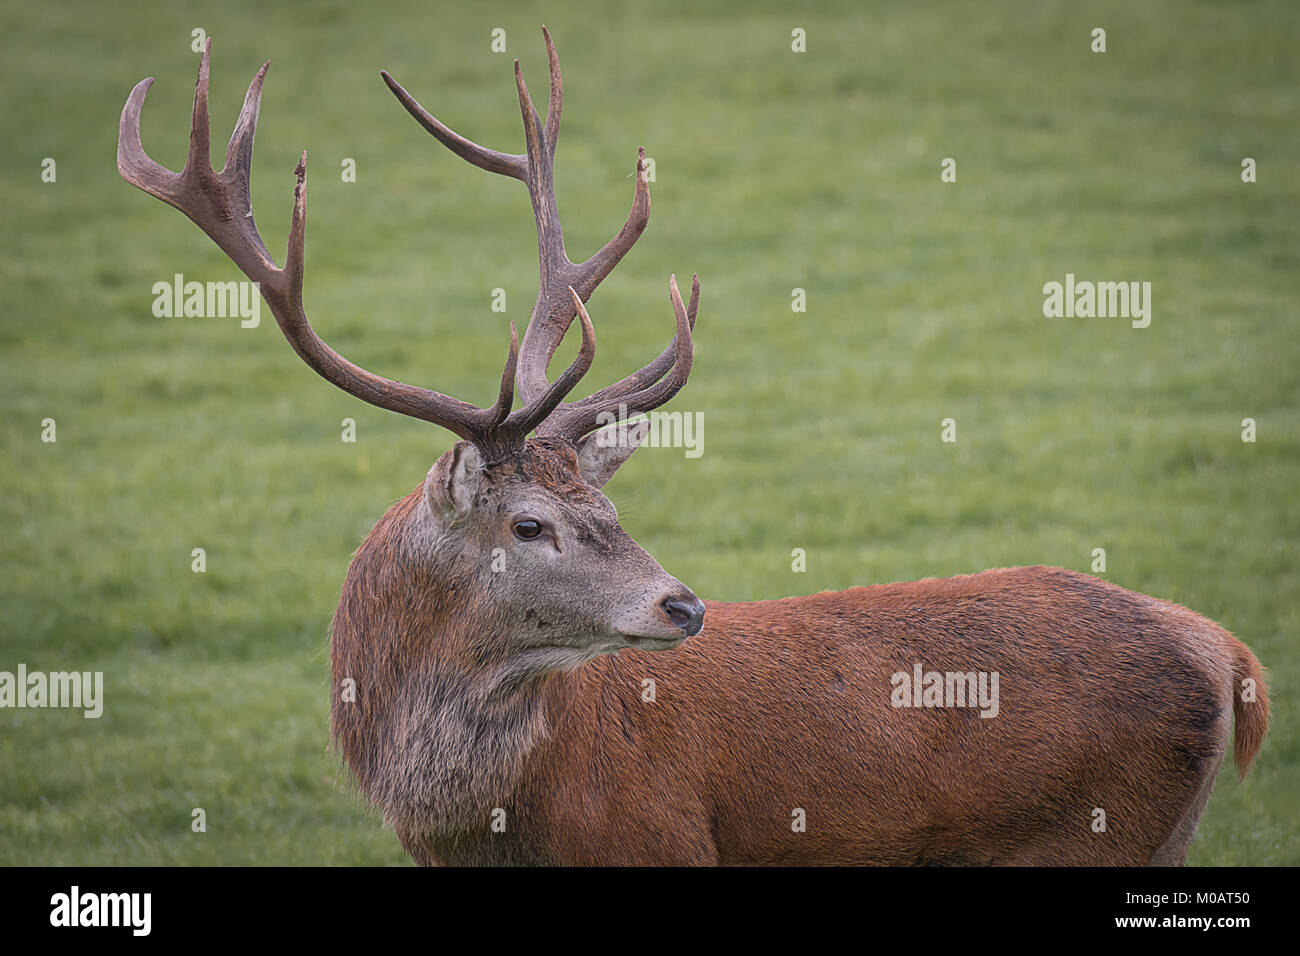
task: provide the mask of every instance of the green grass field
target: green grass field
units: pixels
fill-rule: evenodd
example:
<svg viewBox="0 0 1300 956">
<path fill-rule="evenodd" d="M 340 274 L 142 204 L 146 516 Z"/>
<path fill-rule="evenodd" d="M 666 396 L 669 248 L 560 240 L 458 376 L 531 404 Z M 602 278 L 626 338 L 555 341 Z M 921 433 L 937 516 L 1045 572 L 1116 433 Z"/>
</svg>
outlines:
<svg viewBox="0 0 1300 956">
<path fill-rule="evenodd" d="M 544 22 L 557 41 L 568 91 L 555 178 L 571 256 L 585 258 L 626 216 L 638 144 L 656 161 L 648 232 L 591 301 L 599 348 L 591 388 L 646 362 L 672 336 L 667 274 L 703 277 L 693 378 L 669 408 L 705 414 L 704 455 L 644 449 L 608 488 L 631 532 L 666 568 L 708 599 L 757 599 L 1030 563 L 1090 570 L 1093 548 L 1105 548 L 1108 579 L 1209 615 L 1247 642 L 1273 674 L 1274 724 L 1255 769 L 1243 783 L 1226 769 L 1191 850 L 1191 864 L 1300 864 L 1300 723 L 1292 703 L 1300 673 L 1298 598 L 1300 127 L 1295 121 L 1299 8 L 1289 2 L 825 4 L 793 15 L 782 2 L 637 4 L 614 14 L 598 4 L 317 4 L 296 13 L 268 3 L 35 5 L 3 0 L 3 321 L 1 325 L 0 669 L 104 671 L 105 715 L 94 721 L 68 710 L 0 710 L 0 864 L 406 864 L 399 842 L 359 800 L 327 744 L 328 624 L 351 553 L 387 506 L 416 486 L 451 434 L 362 404 L 318 379 L 286 345 L 267 310 L 254 330 L 232 319 L 154 318 L 154 282 L 242 278 L 184 216 L 120 181 L 114 163 L 118 113 L 137 80 L 157 76 L 144 111 L 144 146 L 166 166 L 183 164 L 195 70 L 191 30 L 213 36 L 212 119 L 217 166 L 251 76 L 271 57 L 252 177 L 258 224 L 274 255 L 282 259 L 298 152 L 310 150 L 306 304 L 317 331 L 339 351 L 375 372 L 486 404 L 492 398 L 511 319 L 523 327 L 536 289 L 535 234 L 523 186 L 472 168 L 443 149 L 403 112 L 377 75 L 384 67 L 452 128 L 497 149 L 523 149 L 510 60 L 518 55 L 539 104 L 545 101 Z M 1042 285 L 1065 277 L 1152 282 L 1152 320 L 1043 318 Z M 1092 28 L 1107 29 L 1107 52 L 1090 52 Z M 1258 182 L 1242 183 L 1242 158 L 1257 160 Z M 495 27 L 506 30 L 508 54 L 489 50 Z M 939 440 L 943 418 L 957 421 L 957 443 Z M 957 182 L 940 182 L 943 158 L 956 159 Z M 807 53 L 791 51 L 793 28 L 807 30 Z M 507 313 L 491 311 L 493 288 L 506 289 Z M 1258 441 L 1242 442 L 1242 419 L 1256 419 Z M 807 572 L 791 571 L 792 549 L 806 549 Z M 190 831 L 194 807 L 206 810 L 207 832 Z M 792 289 L 806 289 L 807 312 L 792 312 Z M 191 572 L 191 549 L 202 547 L 208 571 Z M 57 442 L 40 440 L 44 418 L 56 419 Z M 356 419 L 357 442 L 339 440 L 346 417 Z M 342 182 L 343 159 L 356 160 L 357 182 Z"/>
</svg>

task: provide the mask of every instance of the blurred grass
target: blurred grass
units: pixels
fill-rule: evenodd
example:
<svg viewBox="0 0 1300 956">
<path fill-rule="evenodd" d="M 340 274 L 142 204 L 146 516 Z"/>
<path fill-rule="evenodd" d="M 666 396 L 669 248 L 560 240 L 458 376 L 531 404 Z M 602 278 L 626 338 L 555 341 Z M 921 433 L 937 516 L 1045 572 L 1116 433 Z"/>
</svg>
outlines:
<svg viewBox="0 0 1300 956">
<path fill-rule="evenodd" d="M 665 275 L 701 273 L 704 289 L 693 380 L 671 407 L 705 413 L 705 456 L 646 450 L 610 486 L 630 532 L 671 571 L 710 599 L 754 599 L 1026 563 L 1089 569 L 1092 547 L 1105 547 L 1112 581 L 1193 607 L 1235 631 L 1272 670 L 1275 716 L 1260 762 L 1243 784 L 1224 774 L 1192 849 L 1192 864 L 1300 864 L 1297 594 L 1298 359 L 1296 324 L 1300 136 L 1295 119 L 1297 7 L 1290 3 L 825 4 L 793 15 L 775 1 L 706 9 L 680 1 L 611 9 L 592 3 L 450 5 L 321 3 L 297 11 L 266 3 L 32 5 L 3 0 L 3 282 L 0 548 L 0 668 L 104 670 L 107 708 L 99 721 L 53 710 L 0 712 L 0 863 L 405 863 L 398 841 L 361 808 L 327 747 L 327 624 L 351 553 L 390 501 L 412 489 L 451 436 L 354 401 L 318 380 L 286 347 L 268 314 L 254 331 L 231 320 L 153 318 L 151 285 L 178 272 L 200 281 L 238 278 L 221 253 L 184 218 L 119 181 L 113 163 L 118 113 L 137 79 L 157 76 L 143 115 L 146 149 L 173 169 L 183 163 L 195 66 L 191 29 L 214 36 L 212 115 L 217 164 L 252 73 L 272 55 L 255 158 L 254 207 L 271 252 L 282 257 L 298 151 L 310 149 L 307 307 L 321 336 L 364 367 L 487 403 L 511 319 L 523 326 L 535 289 L 535 238 L 523 188 L 466 166 L 421 132 L 381 85 L 383 66 L 453 129 L 500 149 L 522 148 L 508 60 L 515 55 L 544 102 L 543 21 L 557 38 L 568 92 L 556 181 L 571 256 L 588 256 L 627 213 L 636 145 L 657 161 L 649 231 L 592 302 L 600 351 L 589 382 L 611 381 L 657 352 L 672 333 Z M 1153 282 L 1153 323 L 1142 331 L 1121 320 L 1044 320 L 1040 287 L 1064 276 Z M 491 28 L 507 29 L 509 56 L 489 52 Z M 1108 53 L 1088 52 L 1092 27 L 1108 29 Z M 1240 183 L 1242 156 L 1259 161 L 1259 183 Z M 958 183 L 940 184 L 939 161 L 957 159 Z M 957 419 L 958 444 L 939 443 L 943 417 Z M 1242 418 L 1259 421 L 1258 444 L 1239 441 Z M 507 289 L 507 315 L 489 311 L 492 288 Z M 58 420 L 57 444 L 39 441 L 42 418 Z M 357 419 L 358 443 L 339 441 L 342 418 Z M 208 832 L 190 833 L 191 808 L 207 810 Z M 193 547 L 207 549 L 207 574 L 189 571 Z M 790 52 L 793 27 L 807 29 L 808 53 Z M 792 288 L 807 289 L 808 313 L 791 313 Z M 807 574 L 790 572 L 794 547 L 808 550 Z M 42 158 L 57 160 L 57 183 L 40 182 Z M 339 178 L 344 157 L 356 159 L 357 183 Z"/>
</svg>

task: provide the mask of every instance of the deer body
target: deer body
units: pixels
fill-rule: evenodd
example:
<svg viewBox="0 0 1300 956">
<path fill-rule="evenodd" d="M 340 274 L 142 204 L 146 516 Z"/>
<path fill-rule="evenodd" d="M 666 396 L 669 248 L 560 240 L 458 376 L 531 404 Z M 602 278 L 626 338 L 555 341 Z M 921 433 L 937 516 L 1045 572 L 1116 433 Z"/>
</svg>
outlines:
<svg viewBox="0 0 1300 956">
<path fill-rule="evenodd" d="M 127 181 L 185 212 L 257 284 L 292 349 L 321 377 L 371 404 L 444 427 L 461 438 L 374 528 L 350 566 L 332 626 L 331 735 L 362 789 L 419 863 L 624 864 L 799 863 L 1181 863 L 1230 741 L 1243 775 L 1261 745 L 1269 715 L 1260 664 L 1231 634 L 1188 610 L 1059 568 L 1022 568 L 755 603 L 706 605 L 628 537 L 602 487 L 647 436 L 645 423 L 626 420 L 665 404 L 686 384 L 701 286 L 695 276 L 688 304 L 669 280 L 676 333 L 662 353 L 641 369 L 577 401 L 566 399 L 592 365 L 596 337 L 584 304 L 644 231 L 650 210 L 643 150 L 639 151 L 632 207 L 620 231 L 584 263 L 568 259 L 554 196 L 553 164 L 564 98 L 558 56 L 545 29 L 551 92 L 544 124 L 514 63 L 526 152 L 512 155 L 480 147 L 441 124 L 385 72 L 383 79 L 409 113 L 440 142 L 476 167 L 522 181 L 529 192 L 539 239 L 539 293 L 521 343 L 514 326 L 496 400 L 486 408 L 368 372 L 332 350 L 311 328 L 303 305 L 307 154 L 299 161 L 286 264 L 272 262 L 249 208 L 252 145 L 267 63 L 252 81 L 219 173 L 209 163 L 208 95 L 210 48 L 201 56 L 187 165 L 175 173 L 150 160 L 140 141 L 140 114 L 152 78 L 137 84 L 122 111 L 117 167 Z M 547 379 L 550 358 L 576 318 L 583 338 L 577 357 L 554 382 Z"/>
<path fill-rule="evenodd" d="M 410 670 L 394 679 L 414 692 L 383 695 L 393 710 L 358 721 L 344 704 L 335 704 L 335 734 L 345 756 L 417 862 L 449 864 L 1114 864 L 1180 863 L 1230 742 L 1236 688 L 1246 677 L 1264 685 L 1257 661 L 1230 633 L 1191 611 L 1059 568 L 1023 568 L 754 603 L 707 603 L 706 628 L 673 651 L 605 654 L 575 669 L 542 673 L 491 702 L 441 692 L 476 680 L 435 647 L 489 641 L 469 619 L 406 618 L 398 630 L 372 625 L 365 608 L 409 607 L 441 585 L 422 576 L 391 585 L 409 596 L 370 596 L 358 585 L 378 569 L 391 574 L 388 536 L 419 507 L 419 491 L 397 505 L 359 552 L 348 577 L 333 634 L 335 679 L 376 670 L 368 658 L 410 661 Z M 994 720 L 972 708 L 892 706 L 891 676 L 919 665 L 934 671 L 998 672 L 1001 704 Z M 1262 709 L 1237 704 L 1236 759 L 1244 773 L 1263 739 Z M 807 815 L 803 833 L 791 827 L 796 809 Z M 412 646 L 392 649 L 385 635 L 399 635 Z M 1097 807 L 1105 812 L 1106 830 L 1093 831 Z M 449 724 L 465 731 L 454 745 L 445 733 Z M 643 700 L 647 680 L 654 682 L 654 702 Z"/>
</svg>

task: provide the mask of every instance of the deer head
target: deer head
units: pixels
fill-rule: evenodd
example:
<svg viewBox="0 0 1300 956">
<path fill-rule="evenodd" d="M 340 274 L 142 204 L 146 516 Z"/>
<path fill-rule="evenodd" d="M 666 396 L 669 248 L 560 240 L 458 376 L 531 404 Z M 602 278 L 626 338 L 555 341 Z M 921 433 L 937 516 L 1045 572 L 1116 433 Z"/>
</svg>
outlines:
<svg viewBox="0 0 1300 956">
<path fill-rule="evenodd" d="M 683 303 L 674 277 L 668 285 L 677 328 L 671 344 L 647 366 L 581 400 L 565 401 L 594 358 L 594 330 L 584 304 L 639 237 L 648 220 L 649 204 L 643 149 L 639 151 L 632 209 L 618 234 L 587 261 L 574 264 L 566 254 L 554 191 L 553 162 L 562 109 L 562 79 L 554 45 L 543 27 L 550 67 L 550 100 L 544 126 L 538 117 L 516 59 L 515 76 L 527 147 L 522 155 L 482 148 L 442 125 L 384 71 L 381 76 L 405 108 L 441 143 L 475 166 L 524 181 L 531 199 L 538 236 L 540 275 L 538 295 L 521 344 L 514 326 L 495 404 L 483 409 L 438 392 L 374 375 L 335 352 L 312 330 L 303 307 L 306 152 L 297 165 L 295 197 L 285 267 L 276 266 L 257 231 L 250 204 L 251 154 L 267 62 L 253 78 L 219 173 L 210 167 L 208 107 L 210 39 L 200 61 L 187 162 L 178 174 L 149 159 L 140 142 L 140 114 L 152 77 L 136 85 L 122 111 L 117 163 L 123 179 L 184 212 L 256 283 L 293 350 L 323 378 L 370 404 L 442 426 L 463 439 L 433 464 L 399 534 L 412 577 L 463 597 L 464 609 L 491 623 L 494 639 L 474 652 L 513 660 L 512 673 L 569 667 L 600 653 L 631 647 L 671 648 L 701 629 L 704 607 L 692 592 L 662 569 L 620 526 L 616 511 L 600 489 L 645 437 L 645 425 L 620 421 L 597 428 L 620 405 L 632 416 L 661 406 L 683 387 L 690 370 L 700 282 L 695 277 L 688 306 Z M 552 383 L 546 378 L 550 359 L 576 316 L 580 322 L 582 345 L 572 364 Z M 513 409 L 516 386 L 522 407 Z"/>
</svg>

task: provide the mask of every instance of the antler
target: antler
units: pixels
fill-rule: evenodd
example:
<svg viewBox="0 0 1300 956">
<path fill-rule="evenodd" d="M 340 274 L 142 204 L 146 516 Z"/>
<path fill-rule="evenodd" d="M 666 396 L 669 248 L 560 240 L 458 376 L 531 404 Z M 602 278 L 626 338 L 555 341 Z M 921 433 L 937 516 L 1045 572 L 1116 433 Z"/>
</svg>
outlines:
<svg viewBox="0 0 1300 956">
<path fill-rule="evenodd" d="M 550 361 L 576 313 L 587 319 L 581 306 L 639 238 L 648 221 L 650 202 L 643 147 L 638 150 L 635 190 L 631 210 L 621 230 L 589 259 L 576 265 L 567 256 L 555 198 L 553 164 L 563 105 L 563 86 L 558 57 L 548 30 L 542 27 L 549 59 L 550 85 L 547 120 L 542 125 L 515 59 L 515 77 L 524 128 L 526 153 L 509 154 L 485 148 L 457 134 L 434 117 L 385 71 L 380 75 L 408 112 L 431 134 L 454 153 L 479 168 L 521 180 L 528 188 L 537 227 L 539 258 L 539 290 L 523 340 L 519 358 L 518 383 L 522 399 L 532 402 L 550 391 L 545 374 Z M 539 434 L 555 434 L 575 441 L 598 425 L 603 414 L 625 403 L 631 415 L 664 405 L 685 383 L 692 362 L 692 332 L 699 306 L 699 276 L 694 277 L 689 307 L 683 307 L 674 277 L 670 282 L 670 296 L 678 322 L 673 341 L 656 359 L 638 371 L 580 401 L 560 404 L 538 427 Z"/>
<path fill-rule="evenodd" d="M 260 289 L 286 339 L 302 359 L 326 380 L 371 404 L 442 426 L 479 446 L 488 462 L 505 457 L 554 410 L 590 367 L 594 354 L 594 331 L 575 290 L 565 289 L 582 321 L 582 345 L 576 359 L 555 383 L 525 395 L 526 406 L 511 413 L 520 341 L 512 322 L 510 348 L 494 406 L 479 408 L 438 392 L 377 376 L 342 357 L 317 336 L 307 320 L 302 301 L 305 228 L 305 150 L 296 168 L 295 198 L 285 267 L 276 267 L 254 223 L 250 202 L 251 157 L 263 82 L 270 61 L 263 65 L 251 83 L 227 149 L 224 167 L 219 173 L 210 168 L 208 98 L 211 39 L 202 53 L 195 93 L 189 150 L 185 166 L 179 174 L 163 167 L 146 155 L 140 139 L 140 115 L 152 76 L 136 85 L 125 104 L 120 121 L 117 165 L 124 180 L 186 213 Z"/>
</svg>

